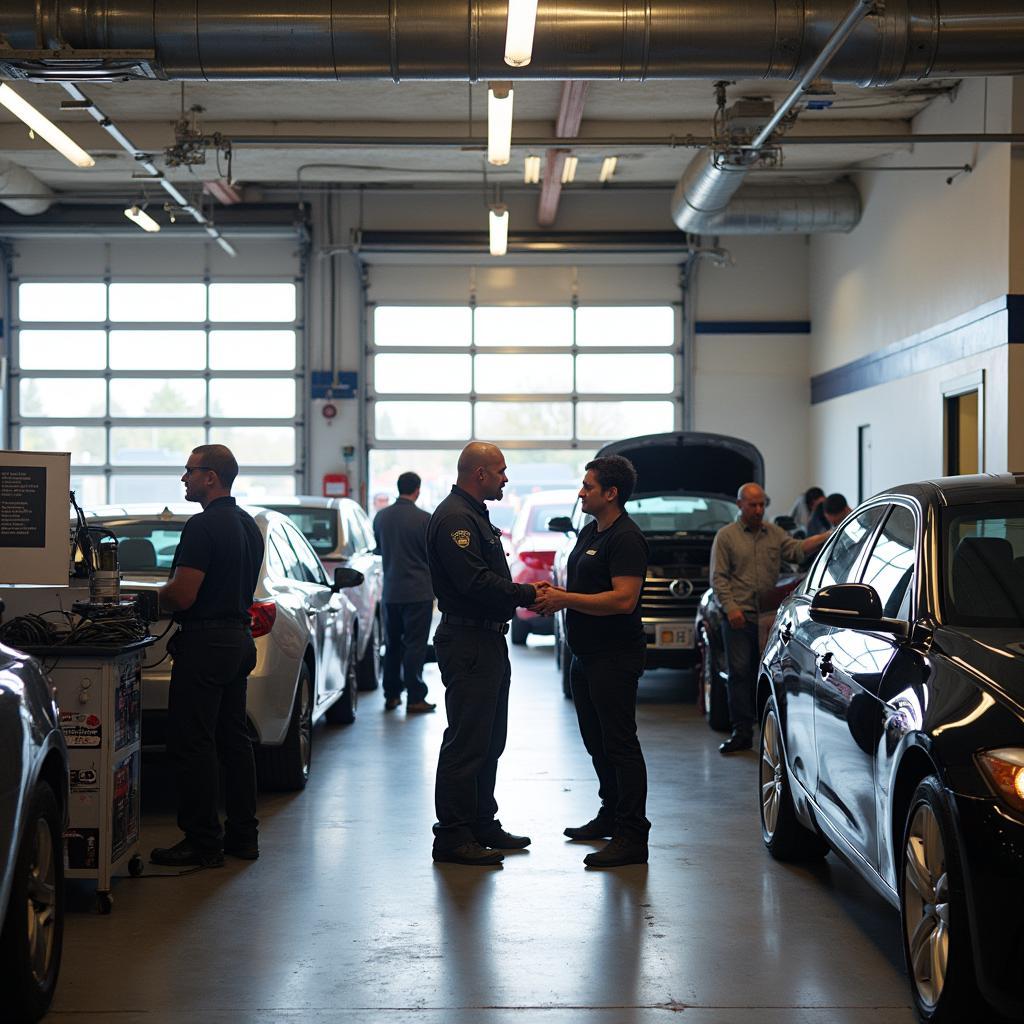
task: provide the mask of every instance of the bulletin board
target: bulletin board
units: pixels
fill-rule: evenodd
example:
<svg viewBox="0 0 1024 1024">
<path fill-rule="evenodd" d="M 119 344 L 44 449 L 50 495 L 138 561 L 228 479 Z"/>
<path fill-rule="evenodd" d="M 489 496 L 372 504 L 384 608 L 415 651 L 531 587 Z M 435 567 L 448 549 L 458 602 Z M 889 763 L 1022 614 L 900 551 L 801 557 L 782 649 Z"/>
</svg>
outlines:
<svg viewBox="0 0 1024 1024">
<path fill-rule="evenodd" d="M 68 586 L 70 517 L 69 510 L 70 475 L 70 453 L 45 453 L 0 450 L 0 584 L 33 584 Z"/>
</svg>

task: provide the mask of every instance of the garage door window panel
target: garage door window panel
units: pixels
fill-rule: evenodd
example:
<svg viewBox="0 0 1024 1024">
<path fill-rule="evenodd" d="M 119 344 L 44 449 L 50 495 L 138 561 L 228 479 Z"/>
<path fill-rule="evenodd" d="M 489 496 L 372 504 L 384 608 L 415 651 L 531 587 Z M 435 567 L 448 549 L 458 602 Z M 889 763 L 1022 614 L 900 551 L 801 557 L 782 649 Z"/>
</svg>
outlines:
<svg viewBox="0 0 1024 1024">
<path fill-rule="evenodd" d="M 110 478 L 110 503 L 148 503 L 157 502 L 168 503 L 184 501 L 184 487 L 180 480 L 180 473 L 154 474 L 118 472 Z"/>
<path fill-rule="evenodd" d="M 541 346 L 548 347 L 569 346 L 573 345 L 573 311 L 571 307 L 480 307 L 476 309 L 474 339 L 476 345 L 483 347 L 508 347 Z"/>
<path fill-rule="evenodd" d="M 176 378 L 164 379 L 144 379 L 120 378 L 110 381 L 110 413 L 116 417 L 149 418 L 203 417 L 206 406 L 206 383 L 201 379 Z"/>
<path fill-rule="evenodd" d="M 27 282 L 20 284 L 18 292 L 18 318 L 24 322 L 103 322 L 107 316 L 107 300 L 106 285 L 101 282 L 83 283 L 55 282 Z"/>
<path fill-rule="evenodd" d="M 635 394 L 672 394 L 674 387 L 674 357 L 669 354 L 584 354 L 576 359 L 576 388 L 582 394 L 604 393 L 613 392 Z"/>
<path fill-rule="evenodd" d="M 20 333 L 20 364 L 23 369 L 56 370 L 103 370 L 106 364 L 106 335 L 102 330 L 79 331 L 25 330 Z"/>
<path fill-rule="evenodd" d="M 569 440 L 572 436 L 572 411 L 570 403 L 478 402 L 476 406 L 476 436 L 482 438 L 498 438 L 512 440 Z"/>
<path fill-rule="evenodd" d="M 19 415 L 26 417 L 53 418 L 93 418 L 104 417 L 106 410 L 106 382 L 100 378 L 22 378 L 19 384 Z"/>
<path fill-rule="evenodd" d="M 229 379 L 215 379 L 210 382 L 210 414 L 214 417 L 241 419 L 250 418 L 294 418 L 296 410 L 296 389 L 294 380 L 290 378 L 273 379 L 259 378 L 233 378 Z"/>
<path fill-rule="evenodd" d="M 672 347 L 675 337 L 675 309 L 671 306 L 622 307 L 618 306 L 585 306 L 577 310 L 576 327 L 576 344 L 582 347 Z"/>
<path fill-rule="evenodd" d="M 235 427 L 226 426 L 215 428 L 215 440 L 226 445 L 231 449 L 240 465 L 257 466 L 271 466 L 292 464 L 295 460 L 295 430 L 290 427 Z"/>
<path fill-rule="evenodd" d="M 209 318 L 211 322 L 251 322 L 280 323 L 291 322 L 296 319 L 296 289 L 294 284 L 282 282 L 253 282 L 239 283 L 211 283 L 209 287 Z"/>
<path fill-rule="evenodd" d="M 115 330 L 110 331 L 109 359 L 111 370 L 159 370 L 202 371 L 206 364 L 206 337 L 204 332 L 199 330 L 159 330 L 155 331 L 139 330 Z"/>
<path fill-rule="evenodd" d="M 376 403 L 375 416 L 375 437 L 386 440 L 464 440 L 469 438 L 471 433 L 471 410 L 469 402 L 385 402 Z"/>
<path fill-rule="evenodd" d="M 190 453 L 192 449 L 205 443 L 205 434 L 202 427 L 187 426 L 177 427 L 156 427 L 138 426 L 112 428 L 110 432 L 110 462 L 114 465 L 131 465 L 142 466 L 154 464 L 183 467 L 182 456 Z"/>
<path fill-rule="evenodd" d="M 608 441 L 615 438 L 673 431 L 675 410 L 672 402 L 603 402 L 579 401 L 577 408 L 577 435 L 581 440 Z"/>
<path fill-rule="evenodd" d="M 378 346 L 467 347 L 471 344 L 473 327 L 471 310 L 467 307 L 386 306 L 377 308 L 374 312 L 373 321 L 374 344 Z"/>
<path fill-rule="evenodd" d="M 379 354 L 374 357 L 374 390 L 381 394 L 395 393 L 414 394 L 452 394 L 469 391 L 472 386 L 472 361 L 469 355 L 439 353 L 428 355 L 405 353 L 401 354 Z"/>
<path fill-rule="evenodd" d="M 532 354 L 477 355 L 474 361 L 475 376 L 474 389 L 478 394 L 498 394 L 502 392 L 516 394 L 569 394 L 573 389 L 573 358 L 571 354 L 540 355 Z"/>
<path fill-rule="evenodd" d="M 157 283 L 150 282 L 137 283 L 111 283 L 109 296 L 110 310 L 109 317 L 112 322 L 162 322 L 175 323 L 202 322 L 206 320 L 206 286 L 201 283 L 167 282 Z"/>
<path fill-rule="evenodd" d="M 63 426 L 44 426 L 35 425 L 22 427 L 19 442 L 20 448 L 27 451 L 72 452 L 72 466 L 97 465 L 102 466 L 106 460 L 106 431 L 101 427 Z"/>
<path fill-rule="evenodd" d="M 211 330 L 209 336 L 209 363 L 211 370 L 293 370 L 296 366 L 296 332 L 291 330 Z"/>
</svg>

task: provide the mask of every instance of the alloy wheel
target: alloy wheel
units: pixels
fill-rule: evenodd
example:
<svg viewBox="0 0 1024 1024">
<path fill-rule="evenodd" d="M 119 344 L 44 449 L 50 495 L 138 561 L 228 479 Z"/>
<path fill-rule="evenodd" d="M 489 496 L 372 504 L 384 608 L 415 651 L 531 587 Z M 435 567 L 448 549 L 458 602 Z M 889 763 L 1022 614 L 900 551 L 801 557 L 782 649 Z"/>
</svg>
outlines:
<svg viewBox="0 0 1024 1024">
<path fill-rule="evenodd" d="M 312 703 L 310 690 L 311 686 L 308 678 L 303 680 L 299 690 L 299 741 L 303 773 L 307 778 L 310 770 L 312 738 Z"/>
<path fill-rule="evenodd" d="M 762 823 L 766 834 L 770 839 L 776 831 L 781 803 L 784 773 L 781 745 L 779 735 L 778 721 L 773 711 L 766 715 L 763 725 L 760 770 Z"/>
<path fill-rule="evenodd" d="M 44 984 L 48 976 L 53 957 L 57 914 L 56 869 L 53 853 L 53 838 L 49 824 L 43 817 L 36 822 L 34 841 L 27 888 L 28 902 L 27 922 L 29 957 L 34 978 L 40 984 Z"/>
<path fill-rule="evenodd" d="M 904 855 L 903 878 L 904 923 L 913 980 L 920 998 L 927 1007 L 932 1008 L 938 1004 L 944 988 L 948 963 L 950 902 L 945 850 L 940 824 L 932 808 L 925 802 L 917 807 L 908 830 Z"/>
</svg>

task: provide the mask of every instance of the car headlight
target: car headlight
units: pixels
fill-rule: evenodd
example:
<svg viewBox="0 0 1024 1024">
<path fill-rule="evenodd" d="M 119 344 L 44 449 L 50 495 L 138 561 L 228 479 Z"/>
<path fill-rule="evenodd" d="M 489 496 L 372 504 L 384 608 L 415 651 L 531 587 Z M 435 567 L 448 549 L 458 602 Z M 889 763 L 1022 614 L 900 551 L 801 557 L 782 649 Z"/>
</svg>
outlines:
<svg viewBox="0 0 1024 1024">
<path fill-rule="evenodd" d="M 1005 802 L 1018 811 L 1024 812 L 1024 749 L 1016 748 L 1008 748 L 981 752 L 976 755 L 976 759 L 983 772 L 995 791 Z"/>
</svg>

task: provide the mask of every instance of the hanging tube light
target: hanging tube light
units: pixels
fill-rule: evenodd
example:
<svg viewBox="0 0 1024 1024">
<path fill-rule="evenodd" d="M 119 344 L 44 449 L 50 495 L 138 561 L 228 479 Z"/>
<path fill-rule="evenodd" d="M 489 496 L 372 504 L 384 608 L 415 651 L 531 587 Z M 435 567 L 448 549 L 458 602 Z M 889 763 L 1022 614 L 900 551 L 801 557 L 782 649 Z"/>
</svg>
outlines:
<svg viewBox="0 0 1024 1024">
<path fill-rule="evenodd" d="M 537 0 L 509 0 L 508 5 L 507 27 L 504 60 L 511 67 L 525 67 L 531 62 L 537 10 Z"/>
<path fill-rule="evenodd" d="M 496 204 L 489 209 L 489 247 L 491 256 L 503 256 L 507 253 L 509 220 L 508 208 L 503 204 Z"/>
<path fill-rule="evenodd" d="M 574 181 L 578 165 L 578 156 L 570 154 L 566 156 L 563 166 L 561 178 L 562 184 L 568 184 Z"/>
<path fill-rule="evenodd" d="M 618 157 L 616 156 L 604 157 L 599 175 L 599 183 L 607 183 L 614 175 L 616 170 Z"/>
<path fill-rule="evenodd" d="M 153 219 L 146 211 L 137 205 L 133 205 L 124 210 L 124 215 L 130 220 L 145 231 L 150 233 L 160 231 L 160 224 Z"/>
<path fill-rule="evenodd" d="M 540 179 L 541 159 L 539 155 L 526 155 L 524 162 L 524 183 L 529 184 L 538 184 Z"/>
<path fill-rule="evenodd" d="M 2 83 L 0 87 L 0 103 L 29 127 L 31 131 L 42 138 L 75 166 L 82 168 L 89 168 L 95 166 L 95 160 L 59 128 L 6 84 Z"/>
<path fill-rule="evenodd" d="M 501 166 L 509 163 L 511 154 L 511 144 L 514 92 L 510 82 L 491 82 L 489 86 L 488 99 L 488 162 L 493 165 Z"/>
</svg>

